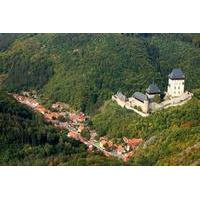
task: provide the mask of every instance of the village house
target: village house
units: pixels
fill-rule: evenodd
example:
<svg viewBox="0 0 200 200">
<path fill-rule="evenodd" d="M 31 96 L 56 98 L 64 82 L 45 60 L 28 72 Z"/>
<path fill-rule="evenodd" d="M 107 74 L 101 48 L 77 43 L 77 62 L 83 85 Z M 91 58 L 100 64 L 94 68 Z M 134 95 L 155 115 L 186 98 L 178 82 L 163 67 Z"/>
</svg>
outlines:
<svg viewBox="0 0 200 200">
<path fill-rule="evenodd" d="M 109 140 L 105 137 L 102 137 L 98 140 L 100 141 L 99 146 L 104 149 L 105 149 L 105 145 L 108 149 L 109 148 L 113 147 L 113 142 Z"/>
<path fill-rule="evenodd" d="M 116 153 L 119 155 L 123 155 L 121 154 L 126 152 L 125 151 L 123 147 L 121 146 L 123 145 L 117 145 L 116 148 L 117 146 L 116 151 Z"/>
<path fill-rule="evenodd" d="M 104 147 L 107 143 L 108 142 L 104 139 L 102 139 L 99 144 L 99 146 L 103 149 L 105 149 L 105 147 Z"/>
<path fill-rule="evenodd" d="M 59 122 L 58 120 L 58 125 L 55 126 L 61 129 L 66 129 L 66 128 L 68 124 L 67 122 Z"/>
<path fill-rule="evenodd" d="M 73 113 L 70 113 L 69 117 L 71 121 L 72 121 L 77 124 L 85 121 L 86 119 L 86 118 L 85 114 L 81 112 L 82 113 L 77 114 Z"/>
<path fill-rule="evenodd" d="M 77 116 L 77 118 L 78 122 L 82 122 L 85 121 L 86 117 L 84 113 L 80 112 Z"/>
<path fill-rule="evenodd" d="M 87 152 L 92 152 L 93 150 L 94 149 L 92 143 L 91 145 L 89 145 L 87 150 L 89 151 Z"/>
<path fill-rule="evenodd" d="M 134 152 L 134 151 L 131 151 L 129 152 L 125 154 L 124 153 L 123 160 L 126 162 L 133 156 Z"/>
<path fill-rule="evenodd" d="M 52 120 L 59 119 L 57 118 L 61 115 L 59 113 L 55 112 L 46 112 L 44 115 L 45 118 Z"/>
<path fill-rule="evenodd" d="M 30 92 L 24 91 L 23 90 L 22 95 L 28 97 L 30 96 L 29 93 Z"/>
<path fill-rule="evenodd" d="M 79 140 L 79 134 L 75 131 L 69 131 L 68 133 L 68 137 L 75 138 L 73 139 Z"/>
<path fill-rule="evenodd" d="M 35 100 L 25 96 L 21 96 L 17 94 L 13 94 L 13 97 L 22 103 L 34 109 L 39 105 Z"/>
<path fill-rule="evenodd" d="M 51 105 L 53 106 L 50 108 L 57 110 L 61 112 L 61 111 L 69 109 L 69 105 L 65 103 L 61 102 L 57 102 Z"/>
<path fill-rule="evenodd" d="M 129 139 L 125 137 L 123 137 L 123 141 L 127 144 L 126 149 L 127 151 L 134 150 L 136 146 L 140 144 L 143 140 L 140 138 L 135 138 Z"/>
<path fill-rule="evenodd" d="M 36 108 L 36 110 L 44 115 L 44 114 L 48 112 L 48 110 L 41 105 L 38 105 Z"/>
<path fill-rule="evenodd" d="M 78 133 L 80 133 L 85 129 L 84 125 L 79 125 L 78 129 Z"/>
</svg>

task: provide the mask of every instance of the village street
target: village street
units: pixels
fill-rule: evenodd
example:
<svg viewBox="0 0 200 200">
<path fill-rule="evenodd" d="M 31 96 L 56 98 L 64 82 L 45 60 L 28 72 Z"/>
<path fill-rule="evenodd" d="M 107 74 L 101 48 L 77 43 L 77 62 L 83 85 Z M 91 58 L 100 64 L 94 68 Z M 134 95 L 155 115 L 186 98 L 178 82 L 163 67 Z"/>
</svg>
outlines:
<svg viewBox="0 0 200 200">
<path fill-rule="evenodd" d="M 46 121 L 52 124 L 56 127 L 60 129 L 65 129 L 69 131 L 68 136 L 85 144 L 90 152 L 96 150 L 103 152 L 104 155 L 108 157 L 116 157 L 125 161 L 128 161 L 133 154 L 133 152 L 135 148 L 138 144 L 142 142 L 142 139 L 128 139 L 124 137 L 123 140 L 125 141 L 126 145 L 114 144 L 110 141 L 106 139 L 103 137 L 98 140 L 95 139 L 96 135 L 97 135 L 96 131 L 91 129 L 85 122 L 87 118 L 84 113 L 80 112 L 81 113 L 65 112 L 67 111 L 64 112 L 60 110 L 61 105 L 57 103 L 52 106 L 55 109 L 53 110 L 58 109 L 59 110 L 56 111 L 52 111 L 46 108 L 37 102 L 36 98 L 33 98 L 29 96 L 22 95 L 16 94 L 12 94 L 13 97 L 19 102 L 29 107 L 35 111 L 41 113 Z M 80 134 L 85 130 L 89 131 L 88 132 L 90 137 L 87 139 Z M 65 119 L 66 114 L 70 118 L 66 119 Z M 109 149 L 108 151 L 106 148 L 106 144 Z M 62 119 L 60 118 L 64 118 L 64 120 Z"/>
</svg>

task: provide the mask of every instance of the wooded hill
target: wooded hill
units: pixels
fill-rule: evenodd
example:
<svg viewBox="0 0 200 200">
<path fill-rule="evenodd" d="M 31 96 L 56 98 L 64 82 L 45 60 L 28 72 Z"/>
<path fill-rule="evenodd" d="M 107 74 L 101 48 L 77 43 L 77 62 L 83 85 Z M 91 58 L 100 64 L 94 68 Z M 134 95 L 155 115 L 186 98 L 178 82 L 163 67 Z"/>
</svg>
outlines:
<svg viewBox="0 0 200 200">
<path fill-rule="evenodd" d="M 106 100 L 110 99 L 112 94 L 120 90 L 127 95 L 131 95 L 135 91 L 144 91 L 150 83 L 155 82 L 159 85 L 162 90 L 166 90 L 167 76 L 173 67 L 181 67 L 186 76 L 186 89 L 200 88 L 200 38 L 199 34 L 10 34 L 0 34 L 0 72 L 9 74 L 3 85 L 9 91 L 18 91 L 31 88 L 38 89 L 43 96 L 53 101 L 62 101 L 67 102 L 76 109 L 79 109 L 90 114 L 95 112 Z"/>
<path fill-rule="evenodd" d="M 55 101 L 62 101 L 70 104 L 74 109 L 83 111 L 91 115 L 93 126 L 101 136 L 106 136 L 119 143 L 123 136 L 143 138 L 144 142 L 138 147 L 132 159 L 125 165 L 200 165 L 200 123 L 200 48 L 200 34 L 0 34 L 0 86 L 5 90 L 0 92 L 0 128 L 1 132 L 0 139 L 0 165 L 110 165 L 118 165 L 125 164 L 118 160 L 107 158 L 100 154 L 88 154 L 85 146 L 66 137 L 66 132 L 62 132 L 43 121 L 40 115 L 33 113 L 25 107 L 20 105 L 5 93 L 9 92 L 31 89 L 38 90 L 41 101 L 48 99 L 47 105 Z M 142 118 L 135 113 L 121 108 L 109 100 L 112 94 L 120 90 L 127 95 L 131 95 L 135 91 L 144 91 L 154 80 L 163 92 L 167 87 L 167 76 L 174 67 L 180 67 L 186 75 L 186 89 L 194 91 L 195 97 L 184 105 L 156 112 L 147 118 Z"/>
<path fill-rule="evenodd" d="M 153 113 L 148 118 L 144 118 L 131 111 L 120 107 L 115 103 L 110 101 L 106 102 L 92 119 L 94 128 L 96 129 L 101 136 L 106 136 L 115 142 L 121 143 L 122 137 L 125 136 L 131 138 L 142 138 L 144 141 L 136 150 L 133 157 L 128 164 L 133 165 L 200 165 L 200 94 L 198 89 L 195 93 L 195 97 L 184 105 L 170 108 Z"/>
</svg>

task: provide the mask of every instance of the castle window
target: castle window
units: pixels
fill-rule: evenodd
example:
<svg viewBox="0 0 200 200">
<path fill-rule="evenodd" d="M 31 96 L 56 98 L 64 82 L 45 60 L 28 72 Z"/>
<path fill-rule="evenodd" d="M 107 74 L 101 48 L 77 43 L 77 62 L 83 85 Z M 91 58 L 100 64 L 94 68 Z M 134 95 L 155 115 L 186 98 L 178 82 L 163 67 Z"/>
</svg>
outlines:
<svg viewBox="0 0 200 200">
<path fill-rule="evenodd" d="M 176 87 L 173 88 L 176 89 Z"/>
</svg>

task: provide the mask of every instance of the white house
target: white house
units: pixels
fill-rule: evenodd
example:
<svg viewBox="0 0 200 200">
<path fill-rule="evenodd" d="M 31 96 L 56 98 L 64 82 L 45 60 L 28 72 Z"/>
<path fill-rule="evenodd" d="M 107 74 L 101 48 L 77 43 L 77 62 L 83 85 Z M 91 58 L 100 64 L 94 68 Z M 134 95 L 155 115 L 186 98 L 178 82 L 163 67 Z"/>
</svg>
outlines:
<svg viewBox="0 0 200 200">
<path fill-rule="evenodd" d="M 171 73 L 169 74 L 168 79 L 169 77 L 168 82 L 168 84 L 167 95 L 172 97 L 176 97 L 181 96 L 184 92 L 185 76 L 182 71 L 181 69 L 173 69 Z"/>
</svg>

